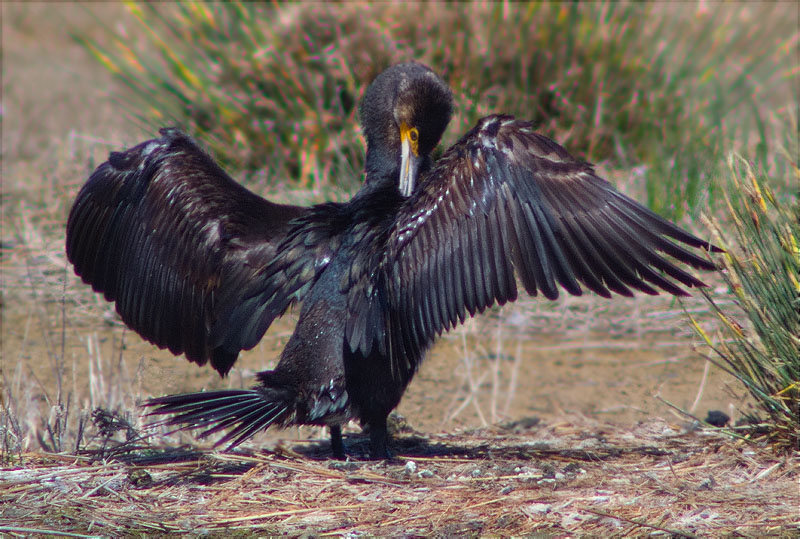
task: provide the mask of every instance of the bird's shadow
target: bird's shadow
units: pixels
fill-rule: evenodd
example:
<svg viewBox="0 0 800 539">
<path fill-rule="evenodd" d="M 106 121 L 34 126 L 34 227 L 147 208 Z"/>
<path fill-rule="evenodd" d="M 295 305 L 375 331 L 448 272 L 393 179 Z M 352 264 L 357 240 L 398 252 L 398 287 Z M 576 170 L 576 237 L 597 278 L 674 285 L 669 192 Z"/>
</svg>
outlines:
<svg viewBox="0 0 800 539">
<path fill-rule="evenodd" d="M 392 455 L 389 462 L 416 457 L 424 457 L 428 458 L 443 457 L 481 458 L 480 452 L 474 452 L 473 448 L 462 445 L 440 441 L 435 441 L 421 434 L 413 434 L 393 438 L 390 444 L 390 451 Z M 348 460 L 359 462 L 374 462 L 382 459 L 372 459 L 369 454 L 369 436 L 362 434 L 343 435 L 345 450 Z M 317 461 L 334 459 L 330 443 L 326 441 L 311 441 L 295 445 L 291 450 L 304 458 Z"/>
<path fill-rule="evenodd" d="M 525 440 L 524 432 L 531 427 L 527 425 L 504 428 L 511 436 L 481 434 L 433 437 L 410 429 L 393 437 L 391 443 L 392 459 L 371 459 L 369 455 L 369 436 L 365 433 L 350 433 L 343 435 L 347 460 L 335 460 L 329 440 L 294 441 L 290 443 L 280 443 L 272 449 L 250 450 L 241 447 L 231 451 L 219 453 L 190 446 L 166 447 L 139 443 L 121 444 L 114 447 L 113 451 L 96 456 L 105 460 L 116 460 L 130 467 L 129 479 L 135 488 L 183 485 L 208 485 L 228 481 L 261 465 L 295 468 L 299 460 L 313 467 L 322 465 L 347 473 L 374 467 L 375 464 L 401 469 L 410 459 L 457 459 L 461 461 L 518 461 L 597 462 L 611 460 L 633 454 L 660 456 L 671 454 L 668 448 L 653 446 L 621 446 L 613 444 L 603 444 L 587 449 L 557 447 Z M 153 469 L 166 473 L 150 474 Z"/>
</svg>

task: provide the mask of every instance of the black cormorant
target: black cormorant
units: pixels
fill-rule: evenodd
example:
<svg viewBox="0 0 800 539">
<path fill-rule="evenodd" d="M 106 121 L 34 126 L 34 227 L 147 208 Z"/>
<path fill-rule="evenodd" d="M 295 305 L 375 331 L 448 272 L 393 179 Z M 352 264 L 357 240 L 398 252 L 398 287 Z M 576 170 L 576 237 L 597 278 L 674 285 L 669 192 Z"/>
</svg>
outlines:
<svg viewBox="0 0 800 539">
<path fill-rule="evenodd" d="M 453 114 L 450 88 L 432 70 L 416 62 L 387 68 L 367 89 L 358 110 L 367 143 L 365 183 L 350 201 L 303 207 L 270 203 L 236 183 L 189 137 L 173 129 L 161 130 L 161 137 L 109 156 L 81 189 L 67 220 L 67 254 L 77 274 L 115 305 L 124 322 L 148 340 L 201 365 L 208 361 L 224 377 L 241 351 L 255 346 L 272 322 L 294 302 L 303 302 L 297 324 L 275 370 L 260 372 L 254 389 L 213 391 L 161 397 L 147 402 L 155 414 L 174 414 L 164 423 L 211 432 L 228 431 L 220 442 L 235 445 L 270 425 L 313 424 L 330 426 L 333 454 L 343 456 L 340 424 L 353 417 L 369 428 L 371 456 L 388 456 L 386 421 L 436 336 L 495 303 L 502 304 L 517 298 L 517 277 L 528 294 L 556 298 L 560 288 L 579 296 L 584 286 L 602 296 L 666 292 L 677 295 L 704 283 L 662 256 L 708 271 L 715 265 L 689 248 L 717 249 L 631 200 L 595 174 L 592 165 L 574 158 L 557 143 L 535 132 L 531 124 L 503 114 L 484 117 L 437 161 L 430 158 Z"/>
</svg>

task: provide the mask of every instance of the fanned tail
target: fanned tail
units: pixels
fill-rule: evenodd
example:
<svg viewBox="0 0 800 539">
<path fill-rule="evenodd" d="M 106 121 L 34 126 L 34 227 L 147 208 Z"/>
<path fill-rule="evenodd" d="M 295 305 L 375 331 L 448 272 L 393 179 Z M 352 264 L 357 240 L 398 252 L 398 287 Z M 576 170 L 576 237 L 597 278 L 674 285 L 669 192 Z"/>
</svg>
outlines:
<svg viewBox="0 0 800 539">
<path fill-rule="evenodd" d="M 228 444 L 227 449 L 234 448 L 258 432 L 272 425 L 284 425 L 290 421 L 295 411 L 295 399 L 290 390 L 258 387 L 253 389 L 243 390 L 225 390 L 179 394 L 150 399 L 143 406 L 154 408 L 147 416 L 172 414 L 173 416 L 156 422 L 151 426 L 176 426 L 175 431 L 194 429 L 205 429 L 198 437 L 203 438 L 220 431 L 230 429 L 214 446 Z"/>
</svg>

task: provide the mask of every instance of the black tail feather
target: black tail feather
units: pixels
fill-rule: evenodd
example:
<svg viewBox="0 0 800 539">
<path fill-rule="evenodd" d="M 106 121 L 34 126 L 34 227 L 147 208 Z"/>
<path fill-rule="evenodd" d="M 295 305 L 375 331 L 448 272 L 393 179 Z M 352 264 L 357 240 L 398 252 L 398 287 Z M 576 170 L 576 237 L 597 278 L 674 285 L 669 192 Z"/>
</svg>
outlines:
<svg viewBox="0 0 800 539">
<path fill-rule="evenodd" d="M 290 423 L 295 411 L 295 399 L 290 390 L 258 387 L 250 390 L 225 390 L 172 395 L 151 399 L 145 402 L 143 406 L 153 408 L 146 416 L 172 415 L 170 417 L 151 423 L 149 427 L 166 426 L 176 426 L 171 432 L 193 429 L 204 429 L 200 435 L 201 439 L 224 429 L 231 428 L 214 446 L 228 444 L 227 449 L 234 448 L 258 432 L 274 425 L 283 426 Z"/>
</svg>

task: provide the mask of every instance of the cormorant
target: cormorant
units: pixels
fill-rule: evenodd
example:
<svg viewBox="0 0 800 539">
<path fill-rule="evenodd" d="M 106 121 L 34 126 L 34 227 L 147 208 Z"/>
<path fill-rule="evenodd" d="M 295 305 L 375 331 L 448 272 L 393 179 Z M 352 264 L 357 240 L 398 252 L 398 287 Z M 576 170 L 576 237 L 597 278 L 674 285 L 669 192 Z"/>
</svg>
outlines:
<svg viewBox="0 0 800 539">
<path fill-rule="evenodd" d="M 303 302 L 297 325 L 274 370 L 261 372 L 253 389 L 212 391 L 155 398 L 145 403 L 156 414 L 173 414 L 162 423 L 212 432 L 228 430 L 220 442 L 234 446 L 270 425 L 313 424 L 330 426 L 333 454 L 343 457 L 340 423 L 355 417 L 369 428 L 371 456 L 388 456 L 386 422 L 435 337 L 488 307 L 517 299 L 517 277 L 528 294 L 556 298 L 560 288 L 579 296 L 583 286 L 600 295 L 667 292 L 676 295 L 705 284 L 663 256 L 708 271 L 716 266 L 688 248 L 718 249 L 639 205 L 596 175 L 592 165 L 574 158 L 556 142 L 534 131 L 532 124 L 506 115 L 487 115 L 436 161 L 430 158 L 453 114 L 451 90 L 430 68 L 416 62 L 387 68 L 367 89 L 358 109 L 367 147 L 364 184 L 349 202 L 303 207 L 270 203 L 233 181 L 192 139 L 174 129 L 161 129 L 161 137 L 109 156 L 81 189 L 68 218 L 66 250 L 77 274 L 115 305 L 124 322 L 150 342 L 201 365 L 208 361 L 224 377 L 242 350 L 254 347 L 275 318 L 295 302 Z"/>
</svg>

